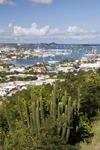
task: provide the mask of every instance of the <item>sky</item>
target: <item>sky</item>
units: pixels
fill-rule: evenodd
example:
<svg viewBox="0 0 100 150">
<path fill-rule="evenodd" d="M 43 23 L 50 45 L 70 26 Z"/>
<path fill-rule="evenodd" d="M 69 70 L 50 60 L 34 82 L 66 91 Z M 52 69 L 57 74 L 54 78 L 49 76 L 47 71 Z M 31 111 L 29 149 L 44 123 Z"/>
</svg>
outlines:
<svg viewBox="0 0 100 150">
<path fill-rule="evenodd" d="M 49 43 L 53 42 L 61 44 L 100 44 L 100 0 L 0 0 L 0 43 Z"/>
</svg>

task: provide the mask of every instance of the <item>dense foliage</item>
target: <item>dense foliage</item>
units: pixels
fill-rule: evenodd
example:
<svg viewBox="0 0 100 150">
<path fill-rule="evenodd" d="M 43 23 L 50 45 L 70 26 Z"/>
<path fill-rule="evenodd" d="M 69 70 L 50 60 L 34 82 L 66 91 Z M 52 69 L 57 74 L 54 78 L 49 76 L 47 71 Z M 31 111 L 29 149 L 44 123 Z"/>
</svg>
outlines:
<svg viewBox="0 0 100 150">
<path fill-rule="evenodd" d="M 78 114 L 78 118 L 77 123 L 78 127 L 78 131 L 76 134 L 75 130 L 71 129 L 70 135 L 68 139 L 68 142 L 66 142 L 65 138 L 61 138 L 62 128 L 66 127 L 65 126 L 65 122 L 62 122 L 66 119 L 62 119 L 60 134 L 58 134 L 57 129 L 58 124 L 57 114 L 56 117 L 55 123 L 51 115 L 50 114 L 50 112 L 52 97 L 53 86 L 49 84 L 41 86 L 36 86 L 30 87 L 26 90 L 19 91 L 14 95 L 11 97 L 4 97 L 2 101 L 3 101 L 1 106 L 0 104 L 0 143 L 1 147 L 0 148 L 4 150 L 9 149 L 9 150 L 16 149 L 33 149 L 38 148 L 36 149 L 55 150 L 64 150 L 62 149 L 70 150 L 79 149 L 75 146 L 78 142 L 83 141 L 90 142 L 90 139 L 93 134 L 91 127 L 93 121 L 98 118 L 98 113 L 100 109 L 100 91 L 99 93 L 100 87 L 100 83 L 99 74 L 95 72 L 94 73 L 90 71 L 90 72 L 81 71 L 76 74 L 72 73 L 64 73 L 64 74 L 60 72 L 58 75 L 60 79 L 60 75 L 61 76 L 66 79 L 65 80 L 64 82 L 57 82 L 55 91 L 56 93 L 56 108 L 58 108 L 58 103 L 61 108 L 64 106 L 63 101 L 64 103 L 65 91 L 66 91 L 67 101 L 71 96 L 71 106 L 72 108 L 74 101 L 77 105 L 78 100 L 80 103 L 80 110 Z M 41 111 L 40 103 L 38 106 L 38 102 L 40 102 L 40 95 L 42 98 L 43 108 L 45 121 L 44 126 L 40 125 L 40 134 L 37 134 L 35 130 L 30 129 L 30 128 L 27 124 L 27 119 L 25 109 L 25 104 L 26 102 L 28 117 L 30 121 L 30 114 L 32 111 L 32 99 L 35 99 L 36 106 L 39 110 L 39 115 Z M 18 104 L 18 96 L 20 98 L 21 108 L 22 113 L 23 115 L 24 127 L 23 129 L 22 122 L 20 116 Z M 6 114 L 5 113 L 5 103 L 7 106 L 7 108 L 10 124 L 12 128 L 12 131 L 9 131 L 9 124 L 6 118 L 7 118 Z M 63 108 L 63 113 L 62 114 L 66 112 Z M 42 93 L 41 94 L 40 89 L 42 89 Z M 41 119 L 40 117 L 40 121 L 41 123 Z M 74 125 L 76 124 L 74 121 Z M 65 128 L 66 130 L 67 132 L 67 128 Z M 62 117 L 60 118 L 63 118 L 63 114 Z"/>
</svg>

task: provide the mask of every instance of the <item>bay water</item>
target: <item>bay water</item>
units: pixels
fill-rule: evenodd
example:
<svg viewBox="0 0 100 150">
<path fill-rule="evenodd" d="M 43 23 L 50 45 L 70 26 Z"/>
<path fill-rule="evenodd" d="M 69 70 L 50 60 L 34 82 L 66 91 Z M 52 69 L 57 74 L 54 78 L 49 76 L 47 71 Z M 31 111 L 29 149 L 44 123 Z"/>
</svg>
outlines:
<svg viewBox="0 0 100 150">
<path fill-rule="evenodd" d="M 72 59 L 80 59 L 85 56 L 86 57 L 92 57 L 90 56 L 83 55 L 87 52 L 90 51 L 95 51 L 100 52 L 100 48 L 99 46 L 83 47 L 81 49 L 80 45 L 79 48 L 75 46 L 69 46 L 62 45 L 58 46 L 38 46 L 40 47 L 36 46 L 20 47 L 21 48 L 28 49 L 32 49 L 36 48 L 39 49 L 43 49 L 43 51 L 54 50 L 62 50 L 63 53 L 63 50 L 69 50 L 67 51 L 71 54 L 69 55 L 55 55 L 54 57 L 48 56 L 50 57 L 37 57 L 25 59 L 19 59 L 12 61 L 6 61 L 7 64 L 14 64 L 16 66 L 27 66 L 39 63 L 48 63 L 48 61 L 61 61 L 65 59 L 71 60 Z M 92 58 L 96 57 L 97 56 L 93 55 Z"/>
</svg>

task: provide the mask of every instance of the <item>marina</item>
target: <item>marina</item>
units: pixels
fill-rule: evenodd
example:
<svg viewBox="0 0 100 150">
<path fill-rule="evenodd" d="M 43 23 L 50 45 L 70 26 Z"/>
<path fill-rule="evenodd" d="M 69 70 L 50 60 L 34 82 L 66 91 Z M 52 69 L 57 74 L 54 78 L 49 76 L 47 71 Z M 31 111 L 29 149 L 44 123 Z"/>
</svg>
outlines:
<svg viewBox="0 0 100 150">
<path fill-rule="evenodd" d="M 24 58 L 19 59 L 21 58 L 19 58 L 14 60 L 6 61 L 4 61 L 8 64 L 14 64 L 16 66 L 23 66 L 42 63 L 48 63 L 48 61 L 61 61 L 65 59 L 71 60 L 72 59 L 79 60 L 83 57 L 90 58 L 95 58 L 97 56 L 99 57 L 100 55 L 95 55 L 91 53 L 90 54 L 86 54 L 86 53 L 94 51 L 94 50 L 99 53 L 100 52 L 100 48 L 99 46 L 97 47 L 92 46 L 90 47 L 85 47 L 84 49 L 82 48 L 78 48 L 71 46 L 64 46 L 62 45 L 58 47 L 54 46 L 53 47 L 51 46 L 39 46 L 41 47 L 32 46 L 26 47 L 26 50 L 23 50 L 22 53 L 23 54 L 27 53 L 28 56 L 29 54 L 33 57 L 29 58 L 27 58 L 27 56 Z M 24 47 L 20 47 L 21 50 Z"/>
</svg>

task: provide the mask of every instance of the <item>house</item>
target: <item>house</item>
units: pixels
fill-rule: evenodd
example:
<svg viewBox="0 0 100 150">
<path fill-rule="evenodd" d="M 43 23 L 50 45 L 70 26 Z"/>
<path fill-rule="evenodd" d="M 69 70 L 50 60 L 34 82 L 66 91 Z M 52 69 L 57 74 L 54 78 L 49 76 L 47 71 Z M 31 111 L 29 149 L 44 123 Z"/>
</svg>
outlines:
<svg viewBox="0 0 100 150">
<path fill-rule="evenodd" d="M 72 72 L 76 69 L 73 67 L 60 67 L 56 69 L 58 70 L 56 71 L 68 72 Z"/>
<path fill-rule="evenodd" d="M 13 59 L 13 60 L 17 59 L 17 56 L 12 56 L 11 59 Z"/>
<path fill-rule="evenodd" d="M 100 64 L 98 63 L 84 63 L 80 65 L 80 68 L 84 68 L 84 67 L 93 69 L 94 68 L 99 68 L 100 66 Z"/>
<path fill-rule="evenodd" d="M 3 88 L 9 91 L 16 89 L 16 86 L 14 85 L 9 85 L 7 86 L 6 86 Z"/>
<path fill-rule="evenodd" d="M 37 80 L 35 81 L 35 85 L 41 85 L 45 82 L 43 81 L 39 80 L 41 81 Z"/>
<path fill-rule="evenodd" d="M 25 71 L 25 68 L 23 67 L 14 67 L 10 69 L 10 72 L 15 72 L 13 71 L 21 72 Z"/>
<path fill-rule="evenodd" d="M 0 88 L 0 96 L 3 96 L 7 94 L 7 90 L 2 88 Z"/>
<path fill-rule="evenodd" d="M 56 64 L 60 63 L 60 61 L 48 61 L 48 64 Z"/>
<path fill-rule="evenodd" d="M 39 79 L 37 80 L 41 80 L 49 78 L 49 75 L 44 75 L 38 74 L 40 75 L 36 75 L 36 77 Z"/>
<path fill-rule="evenodd" d="M 14 84 L 15 85 L 17 89 L 22 89 L 22 87 L 26 85 L 25 82 L 26 81 L 15 81 Z"/>
</svg>

